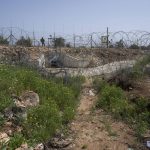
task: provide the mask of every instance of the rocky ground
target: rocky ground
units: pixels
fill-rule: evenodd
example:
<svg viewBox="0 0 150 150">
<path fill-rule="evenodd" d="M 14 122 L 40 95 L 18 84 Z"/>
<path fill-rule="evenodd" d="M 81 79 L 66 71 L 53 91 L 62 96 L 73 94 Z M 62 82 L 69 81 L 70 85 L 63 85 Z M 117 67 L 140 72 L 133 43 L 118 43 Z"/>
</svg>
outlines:
<svg viewBox="0 0 150 150">
<path fill-rule="evenodd" d="M 72 49 L 74 48 L 67 49 L 65 48 L 61 50 L 64 51 L 71 55 L 75 57 L 83 58 L 87 58 L 91 60 L 90 68 L 91 67 L 102 65 L 116 61 L 127 60 L 137 59 L 143 55 L 144 53 L 144 51 L 133 49 L 116 49 L 112 48 L 106 49 L 100 48 L 80 48 Z"/>
<path fill-rule="evenodd" d="M 75 48 L 77 49 L 71 48 L 67 48 L 55 49 L 44 47 L 29 47 L 9 46 L 0 46 L 0 63 L 16 64 L 17 62 L 17 64 L 21 62 L 25 63 L 26 62 L 31 63 L 34 65 L 36 65 L 37 61 L 41 55 L 42 54 L 44 54 L 46 58 L 48 56 L 46 55 L 50 52 L 54 51 L 59 53 L 63 53 L 64 52 L 74 57 L 81 58 L 85 58 L 91 61 L 89 67 L 93 67 L 110 63 L 114 61 L 129 60 L 135 59 L 139 59 L 139 57 L 143 56 L 144 52 L 144 51 L 133 49 L 117 49 L 109 48 L 111 49 L 95 48 L 91 48 L 93 49 L 87 48 Z"/>
<path fill-rule="evenodd" d="M 10 138 L 15 132 L 20 133 L 22 131 L 22 127 L 17 123 L 17 119 L 23 118 L 26 119 L 27 117 L 27 110 L 29 107 L 33 107 L 39 105 L 39 98 L 38 94 L 32 91 L 26 91 L 21 94 L 23 95 L 17 96 L 13 94 L 12 93 L 12 98 L 14 102 L 14 105 L 5 109 L 4 114 L 0 114 L 0 115 L 4 115 L 7 120 L 3 126 L 0 130 L 0 148 L 2 148 L 1 146 L 2 143 L 6 144 L 10 139 Z M 29 148 L 27 143 L 24 143 L 20 147 L 15 150 L 28 150 Z M 42 150 L 44 148 L 43 144 L 37 144 L 39 145 L 35 146 L 34 150 Z M 30 150 L 33 150 L 33 148 L 30 148 Z"/>
<path fill-rule="evenodd" d="M 95 105 L 97 98 L 97 93 L 93 87 L 92 83 L 92 79 L 87 79 L 83 86 L 81 93 L 80 100 L 76 115 L 73 121 L 69 125 L 69 137 L 66 138 L 63 134 L 58 134 L 45 145 L 45 150 L 79 150 L 83 149 L 92 150 L 147 150 L 146 146 L 142 143 L 137 142 L 137 137 L 135 136 L 135 132 L 131 129 L 129 125 L 128 125 L 123 122 L 113 119 L 111 115 L 105 112 L 101 109 L 95 109 Z M 21 115 L 26 116 L 23 110 L 27 107 L 33 107 L 39 103 L 39 99 L 37 94 L 31 91 L 29 91 L 24 93 L 19 97 L 12 95 L 16 104 L 17 108 L 21 108 Z M 136 82 L 134 87 L 130 92 L 126 92 L 129 97 L 133 96 L 143 96 L 150 97 L 150 78 L 148 77 L 143 80 Z M 18 132 L 22 130 L 20 126 L 15 126 L 11 121 L 7 121 L 3 129 L 0 133 L 0 141 L 5 141 L 5 142 L 9 141 L 9 137 L 14 131 L 18 131 Z M 22 146 L 15 150 L 44 150 L 44 146 L 42 143 L 37 145 L 35 148 L 29 148 L 26 143 L 21 145 Z M 9 120 L 12 120 L 17 114 L 11 110 L 6 110 L 5 115 L 8 115 Z"/>
</svg>

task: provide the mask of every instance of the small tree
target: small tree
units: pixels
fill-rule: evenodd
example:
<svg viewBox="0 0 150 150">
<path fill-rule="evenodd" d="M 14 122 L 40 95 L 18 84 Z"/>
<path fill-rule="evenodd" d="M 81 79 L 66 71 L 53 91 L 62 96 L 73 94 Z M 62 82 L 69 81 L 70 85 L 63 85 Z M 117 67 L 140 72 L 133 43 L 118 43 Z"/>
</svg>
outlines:
<svg viewBox="0 0 150 150">
<path fill-rule="evenodd" d="M 32 41 L 29 37 L 25 39 L 23 36 L 16 42 L 16 45 L 22 46 L 31 47 L 32 45 Z"/>
<path fill-rule="evenodd" d="M 70 43 L 66 43 L 66 47 L 71 48 L 71 44 Z"/>
<path fill-rule="evenodd" d="M 55 48 L 60 47 L 64 47 L 65 45 L 65 39 L 61 37 L 57 38 L 56 37 L 53 41 L 54 46 Z"/>
<path fill-rule="evenodd" d="M 115 47 L 118 48 L 124 48 L 124 43 L 122 39 L 120 41 L 116 42 Z"/>
<path fill-rule="evenodd" d="M 8 40 L 6 39 L 2 36 L 0 36 L 0 44 L 7 45 L 9 44 Z"/>
<path fill-rule="evenodd" d="M 150 50 L 150 45 L 148 45 L 147 48 L 147 50 Z"/>
<path fill-rule="evenodd" d="M 141 50 L 147 50 L 147 46 L 141 46 Z"/>
<path fill-rule="evenodd" d="M 139 46 L 135 44 L 133 44 L 128 48 L 133 49 L 139 49 Z"/>
</svg>

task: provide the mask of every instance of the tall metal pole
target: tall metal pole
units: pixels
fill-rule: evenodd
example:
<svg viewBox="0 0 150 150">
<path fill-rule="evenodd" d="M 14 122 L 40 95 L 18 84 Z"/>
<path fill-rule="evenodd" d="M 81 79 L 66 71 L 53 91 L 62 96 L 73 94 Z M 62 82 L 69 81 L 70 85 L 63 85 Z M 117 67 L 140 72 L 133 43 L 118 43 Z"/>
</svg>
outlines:
<svg viewBox="0 0 150 150">
<path fill-rule="evenodd" d="M 74 48 L 76 47 L 76 40 L 75 33 L 73 36 Z"/>
<path fill-rule="evenodd" d="M 108 26 L 107 29 L 107 48 L 109 48 L 109 35 Z"/>
<path fill-rule="evenodd" d="M 3 27 L 2 29 L 2 35 L 1 33 L 2 37 L 4 37 Z"/>
<path fill-rule="evenodd" d="M 12 46 L 13 44 L 13 36 L 12 32 L 12 28 L 11 26 L 10 37 L 10 42 Z"/>
<path fill-rule="evenodd" d="M 35 34 L 33 30 L 33 46 L 35 46 Z"/>
<path fill-rule="evenodd" d="M 55 31 L 54 34 L 54 41 L 56 37 Z"/>
<path fill-rule="evenodd" d="M 91 42 L 91 48 L 93 47 L 92 43 L 93 45 L 92 41 L 93 42 L 92 36 L 91 34 L 91 40 L 90 38 Z"/>
<path fill-rule="evenodd" d="M 55 43 L 56 45 L 55 40 L 55 33 L 54 31 L 53 43 L 54 44 L 53 46 L 55 49 Z"/>
</svg>

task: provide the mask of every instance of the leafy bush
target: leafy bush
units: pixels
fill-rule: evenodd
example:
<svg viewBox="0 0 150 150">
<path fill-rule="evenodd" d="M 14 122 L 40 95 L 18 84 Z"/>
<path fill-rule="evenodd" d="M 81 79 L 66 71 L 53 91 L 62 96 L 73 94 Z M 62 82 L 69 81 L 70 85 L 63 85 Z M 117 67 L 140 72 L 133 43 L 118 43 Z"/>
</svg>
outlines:
<svg viewBox="0 0 150 150">
<path fill-rule="evenodd" d="M 69 89 L 73 89 L 71 90 L 73 91 L 76 98 L 78 98 L 79 95 L 82 88 L 82 83 L 86 82 L 85 81 L 85 78 L 82 76 L 78 76 L 80 77 L 68 77 L 67 82 L 65 82 L 65 87 L 66 85 Z"/>
<path fill-rule="evenodd" d="M 65 39 L 61 37 L 57 37 L 59 38 L 55 38 L 53 41 L 53 44 L 55 48 L 60 47 L 64 47 L 65 45 Z"/>
<path fill-rule="evenodd" d="M 6 122 L 5 121 L 4 117 L 0 114 L 0 126 L 4 126 L 2 125 Z"/>
<path fill-rule="evenodd" d="M 65 123 L 65 124 L 70 122 L 74 117 L 75 113 L 75 109 L 74 109 L 71 107 L 66 107 L 64 111 L 63 117 L 63 121 L 62 119 L 63 123 Z"/>
<path fill-rule="evenodd" d="M 2 36 L 0 36 L 0 44 L 7 45 L 9 44 L 8 40 L 6 39 Z"/>
<path fill-rule="evenodd" d="M 103 80 L 100 78 L 95 78 L 93 82 L 94 87 L 98 93 L 107 85 L 109 84 L 104 80 Z"/>
<path fill-rule="evenodd" d="M 98 100 L 97 107 L 101 107 L 113 113 L 117 118 L 124 117 L 126 116 L 125 112 L 126 112 L 125 110 L 127 106 L 127 102 L 124 94 L 121 88 L 117 87 L 113 85 L 113 86 L 106 85 L 101 91 L 101 98 Z"/>
<path fill-rule="evenodd" d="M 69 48 L 71 48 L 71 44 L 70 43 L 66 43 L 66 45 L 65 46 Z"/>
<path fill-rule="evenodd" d="M 0 112 L 3 112 L 5 108 L 6 108 L 12 104 L 13 102 L 9 96 L 5 96 L 3 92 L 1 90 L 0 95 Z"/>
<path fill-rule="evenodd" d="M 8 145 L 10 150 L 13 150 L 21 146 L 21 143 L 22 145 L 25 141 L 25 140 L 22 134 L 21 133 L 17 133 L 15 134 L 11 137 L 9 142 Z"/>
<path fill-rule="evenodd" d="M 115 46 L 117 48 L 124 48 L 125 47 L 124 42 L 125 41 L 121 40 L 117 42 L 116 41 Z"/>
<path fill-rule="evenodd" d="M 128 48 L 133 49 L 139 49 L 139 46 L 135 44 L 133 44 Z"/>
<path fill-rule="evenodd" d="M 136 135 L 140 140 L 144 134 L 147 130 L 148 128 L 149 130 L 149 125 L 146 121 L 140 120 L 136 122 L 135 127 Z"/>
<path fill-rule="evenodd" d="M 136 106 L 135 104 L 135 108 L 137 112 L 137 113 L 141 113 L 145 111 L 147 111 L 149 102 L 149 100 L 144 98 L 145 97 L 142 97 L 138 98 L 135 102 Z"/>
<path fill-rule="evenodd" d="M 134 104 L 134 122 L 135 122 L 134 126 L 136 130 L 138 137 L 141 137 L 149 127 L 150 125 L 150 115 L 149 104 L 150 104 L 148 99 L 146 99 L 142 97 L 140 98 L 138 98 L 135 103 L 132 103 L 133 106 Z"/>
<path fill-rule="evenodd" d="M 16 45 L 22 46 L 31 47 L 32 45 L 32 41 L 29 37 L 25 39 L 23 36 L 16 42 Z"/>
</svg>

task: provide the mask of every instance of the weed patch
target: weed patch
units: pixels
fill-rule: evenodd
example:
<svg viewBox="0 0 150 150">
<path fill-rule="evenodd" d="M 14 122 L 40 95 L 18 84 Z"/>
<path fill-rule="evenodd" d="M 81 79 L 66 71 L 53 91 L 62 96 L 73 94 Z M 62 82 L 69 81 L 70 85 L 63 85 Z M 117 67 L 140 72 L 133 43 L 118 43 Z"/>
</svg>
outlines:
<svg viewBox="0 0 150 150">
<path fill-rule="evenodd" d="M 84 78 L 80 77 L 74 78 L 68 78 L 66 83 L 63 79 L 50 78 L 46 79 L 44 78 L 34 70 L 29 69 L 24 67 L 15 66 L 0 65 L 0 83 L 1 81 L 0 88 L 0 112 L 3 113 L 5 109 L 12 106 L 14 102 L 12 98 L 11 99 L 12 94 L 19 96 L 22 93 L 27 90 L 37 92 L 40 98 L 40 105 L 36 107 L 27 110 L 27 120 L 22 120 L 20 125 L 23 127 L 22 135 L 27 141 L 36 142 L 41 142 L 47 140 L 55 134 L 56 130 L 62 128 L 62 126 L 69 122 L 74 117 L 75 111 L 78 101 L 78 97 L 80 93 L 81 88 L 81 84 L 84 82 Z M 21 143 L 15 140 L 16 135 L 11 141 L 9 145 L 13 145 L 13 143 Z M 0 118 L 0 127 L 3 123 L 3 118 Z M 17 136 L 17 138 L 22 139 Z"/>
<path fill-rule="evenodd" d="M 134 65 L 130 76 L 135 79 L 137 79 L 141 78 L 146 75 L 145 70 L 146 69 L 144 69 L 146 65 L 150 63 L 150 55 L 146 55 L 148 56 L 142 57 L 144 58 L 140 60 Z"/>
<path fill-rule="evenodd" d="M 136 100 L 136 102 L 132 102 L 127 99 L 125 95 L 123 90 L 119 87 L 117 87 L 114 85 L 110 85 L 106 83 L 103 87 L 99 93 L 99 97 L 97 103 L 97 108 L 102 108 L 106 111 L 111 113 L 112 114 L 114 118 L 123 120 L 124 121 L 128 123 L 135 129 L 136 133 L 139 138 L 146 132 L 150 125 L 150 121 L 149 120 L 150 116 L 149 105 L 149 101 L 146 99 L 142 97 Z"/>
</svg>

